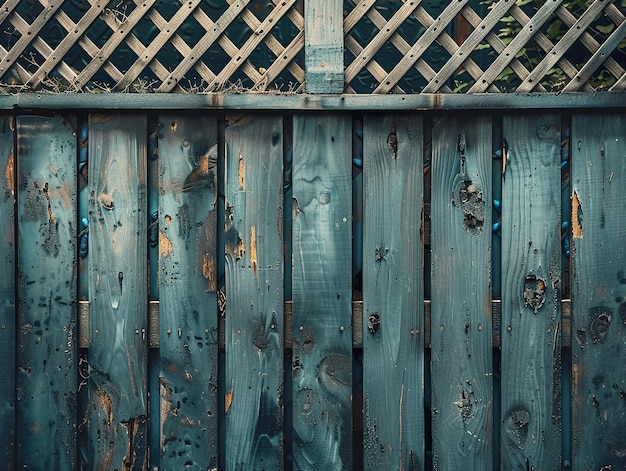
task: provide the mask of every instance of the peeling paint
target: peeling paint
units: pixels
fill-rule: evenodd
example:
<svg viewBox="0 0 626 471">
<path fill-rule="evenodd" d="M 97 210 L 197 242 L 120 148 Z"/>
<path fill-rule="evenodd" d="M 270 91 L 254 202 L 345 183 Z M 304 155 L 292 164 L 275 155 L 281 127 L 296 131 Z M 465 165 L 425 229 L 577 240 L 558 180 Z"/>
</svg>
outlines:
<svg viewBox="0 0 626 471">
<path fill-rule="evenodd" d="M 238 181 L 240 189 L 241 190 L 245 190 L 245 167 L 243 155 L 239 152 L 238 176 Z"/>
<path fill-rule="evenodd" d="M 251 226 L 250 230 L 251 234 L 250 247 L 250 253 L 251 263 L 254 273 L 256 273 L 257 267 L 257 259 L 256 236 L 256 230 L 255 226 Z"/>
<path fill-rule="evenodd" d="M 228 391 L 225 396 L 225 413 L 227 414 L 231 406 L 233 398 L 233 391 L 231 390 L 232 391 Z"/>
<path fill-rule="evenodd" d="M 582 219 L 582 215 L 583 213 L 581 204 L 578 195 L 574 190 L 572 200 L 572 234 L 574 238 L 583 238 Z"/>
<path fill-rule="evenodd" d="M 159 230 L 159 252 L 162 257 L 166 257 L 173 251 L 173 246 L 170 240 L 162 230 Z"/>
<path fill-rule="evenodd" d="M 13 150 L 12 148 L 7 160 L 7 165 L 5 169 L 5 176 L 7 189 L 10 191 L 12 196 L 16 195 L 15 194 L 15 183 L 14 170 L 15 172 L 14 161 L 15 163 Z"/>
<path fill-rule="evenodd" d="M 204 253 L 202 256 L 202 261 L 201 265 L 202 273 L 205 279 L 209 280 L 208 286 L 208 290 L 212 292 L 217 291 L 216 268 L 216 260 L 208 254 Z"/>
</svg>

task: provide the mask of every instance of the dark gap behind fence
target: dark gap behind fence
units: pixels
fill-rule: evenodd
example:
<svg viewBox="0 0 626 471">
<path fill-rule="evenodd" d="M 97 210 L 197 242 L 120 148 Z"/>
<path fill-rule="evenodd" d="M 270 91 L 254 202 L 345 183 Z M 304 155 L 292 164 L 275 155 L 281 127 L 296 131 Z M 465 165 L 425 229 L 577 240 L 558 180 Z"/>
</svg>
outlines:
<svg viewBox="0 0 626 471">
<path fill-rule="evenodd" d="M 432 130 L 433 124 L 431 116 L 426 115 L 423 120 L 423 160 L 424 188 L 423 199 L 424 203 L 422 235 L 423 250 L 424 296 L 425 300 L 431 300 L 431 280 L 430 219 L 431 187 L 432 137 Z M 424 435 L 425 441 L 424 445 L 425 455 L 424 460 L 425 466 L 425 470 L 432 470 L 432 460 L 433 456 L 432 449 L 432 397 L 430 385 L 431 383 L 431 350 L 429 346 L 425 345 L 423 358 L 424 364 Z M 427 336 L 431 334 L 427 332 L 431 325 L 424 323 L 424 330 Z"/>
</svg>

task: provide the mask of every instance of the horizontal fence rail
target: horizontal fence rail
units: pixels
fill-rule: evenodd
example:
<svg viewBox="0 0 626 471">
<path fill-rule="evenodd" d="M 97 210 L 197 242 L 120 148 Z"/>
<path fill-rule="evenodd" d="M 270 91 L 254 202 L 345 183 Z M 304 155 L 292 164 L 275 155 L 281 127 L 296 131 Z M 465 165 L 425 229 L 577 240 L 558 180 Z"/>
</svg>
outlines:
<svg viewBox="0 0 626 471">
<path fill-rule="evenodd" d="M 16 113 L 0 116 L 0 258 L 0 344 L 5 358 L 0 371 L 0 458 L 10 467 L 32 469 L 620 469 L 626 466 L 624 449 L 626 250 L 623 238 L 626 170 L 626 131 L 624 111 L 560 110 L 511 112 L 442 113 L 438 112 L 182 112 Z"/>
<path fill-rule="evenodd" d="M 0 12 L 0 91 L 91 92 L 196 92 L 351 93 L 363 94 L 410 93 L 445 93 L 585 91 L 626 89 L 626 5 L 623 0 L 554 0 L 543 2 L 504 0 L 463 0 L 452 2 L 440 0 L 267 0 L 227 0 L 164 2 L 153 0 L 6 0 Z"/>
</svg>

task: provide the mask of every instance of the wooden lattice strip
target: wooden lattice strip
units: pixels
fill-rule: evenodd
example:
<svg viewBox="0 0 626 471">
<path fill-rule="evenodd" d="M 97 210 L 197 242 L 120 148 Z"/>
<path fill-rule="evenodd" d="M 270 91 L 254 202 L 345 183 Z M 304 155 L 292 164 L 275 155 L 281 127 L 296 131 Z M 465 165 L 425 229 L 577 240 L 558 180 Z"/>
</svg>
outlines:
<svg viewBox="0 0 626 471">
<path fill-rule="evenodd" d="M 461 1 L 449 3 L 439 17 L 431 24 L 417 41 L 379 85 L 374 91 L 374 93 L 389 93 L 389 92 L 427 50 L 430 45 L 444 32 L 445 28 L 456 16 L 463 7 L 467 4 L 469 0 L 459 0 Z"/>
<path fill-rule="evenodd" d="M 32 41 L 35 37 L 36 38 L 41 30 L 53 16 L 56 11 L 62 4 L 64 0 L 52 0 L 42 11 L 30 26 L 27 34 L 23 34 L 8 52 L 0 61 L 0 78 L 2 78 Z"/>
<path fill-rule="evenodd" d="M 615 5 L 610 4 L 606 6 L 604 11 L 608 18 L 617 25 L 619 25 L 626 21 L 626 17 L 622 13 Z M 609 56 L 605 61 L 604 65 L 609 72 L 615 77 L 618 78 L 622 76 L 626 71 L 616 60 Z M 600 43 L 588 32 L 586 30 L 580 38 L 580 41 L 592 54 L 596 52 L 600 46 Z M 561 6 L 557 9 L 556 13 L 559 18 L 568 28 L 572 27 L 576 21 L 575 16 L 568 10 L 565 7 Z"/>
<path fill-rule="evenodd" d="M 17 5 L 19 4 L 20 0 L 5 0 L 5 1 L 0 9 L 0 23 L 1 25 L 4 21 Z"/>
<path fill-rule="evenodd" d="M 585 64 L 574 78 L 564 87 L 563 91 L 578 91 L 584 83 L 588 81 L 596 70 L 600 67 L 615 49 L 626 35 L 626 22 L 622 22 L 603 43 L 593 55 Z"/>
<path fill-rule="evenodd" d="M 595 0 L 577 21 L 564 35 L 552 49 L 552 51 L 532 70 L 530 74 L 520 85 L 517 89 L 518 92 L 529 92 L 533 90 L 537 84 L 568 50 L 600 13 L 605 5 L 603 0 Z"/>
<path fill-rule="evenodd" d="M 16 87 L 20 88 L 23 87 L 23 83 L 27 80 L 30 75 L 28 71 L 18 62 L 16 62 L 13 67 L 13 74 L 17 76 L 8 83 L 0 83 L 0 87 L 7 85 L 11 87 Z M 0 45 L 0 56 L 6 55 L 9 52 Z"/>
<path fill-rule="evenodd" d="M 172 90 L 191 68 L 199 61 L 202 56 L 219 37 L 223 34 L 225 30 L 239 14 L 239 13 L 251 0 L 237 0 L 235 3 L 231 4 L 219 19 L 208 28 L 206 24 L 201 23 L 206 30 L 206 32 L 203 36 L 188 54 L 184 55 L 183 58 L 176 68 L 163 81 L 156 91 L 160 92 L 168 92 Z"/>
<path fill-rule="evenodd" d="M 278 22 L 282 17 L 292 6 L 295 2 L 295 0 L 282 1 L 282 2 L 273 9 L 270 12 L 239 50 L 238 52 L 220 72 L 214 80 L 209 84 L 208 89 L 212 90 L 226 82 L 249 56 L 271 31 L 272 25 Z"/>
<path fill-rule="evenodd" d="M 116 85 L 114 89 L 118 91 L 126 89 L 139 75 L 174 34 L 183 23 L 191 14 L 202 0 L 189 0 L 182 5 L 170 20 L 165 26 L 160 28 L 160 31 L 150 44 L 144 48 L 144 51 L 138 54 L 138 58 L 126 72 L 124 76 Z"/>
<path fill-rule="evenodd" d="M 38 35 L 31 43 L 32 47 L 43 57 L 48 57 L 53 53 L 53 49 Z M 30 26 L 18 13 L 11 16 L 10 23 L 20 34 L 27 34 Z M 76 76 L 76 72 L 68 65 L 62 61 L 59 65 L 59 71 L 66 80 L 71 81 Z M 18 72 L 21 82 L 24 86 L 31 79 L 31 73 L 26 71 L 24 68 L 22 71 Z M 19 62 L 16 62 L 13 67 L 20 66 Z"/>
<path fill-rule="evenodd" d="M 68 34 L 61 41 L 51 54 L 48 55 L 44 62 L 26 84 L 34 88 L 40 83 L 43 78 L 47 76 L 62 59 L 84 33 L 87 29 L 106 7 L 106 3 L 102 1 L 92 2 L 91 7 L 80 19 L 75 25 L 70 19 L 71 27 L 65 28 Z M 61 13 L 66 16 L 63 11 L 59 11 L 56 16 L 57 20 Z"/>
<path fill-rule="evenodd" d="M 410 0 L 405 3 L 395 12 L 391 18 L 378 32 L 375 36 L 360 52 L 354 59 L 350 65 L 345 70 L 345 82 L 350 83 L 356 76 L 367 62 L 369 62 L 374 56 L 385 44 L 396 31 L 412 13 L 416 9 L 419 2 Z"/>
<path fill-rule="evenodd" d="M 616 83 L 612 85 L 609 89 L 609 91 L 619 91 L 626 90 L 626 73 L 624 73 L 616 82 Z"/>
<path fill-rule="evenodd" d="M 492 31 L 485 36 L 485 40 L 493 49 L 498 54 L 502 54 L 506 46 L 498 36 L 497 34 Z M 483 19 L 475 13 L 475 11 L 470 8 L 465 8 L 460 12 L 463 16 L 473 28 L 479 27 L 478 26 Z M 514 58 L 509 65 L 518 77 L 523 78 L 527 77 L 530 73 L 530 72 L 518 59 Z M 488 83 L 489 89 L 486 91 L 494 91 L 494 88 L 499 91 L 492 83 Z M 541 91 L 546 91 L 541 84 L 536 87 Z M 482 73 L 473 78 L 478 81 L 482 75 Z M 512 12 L 516 7 L 516 5 L 512 5 L 510 12 Z"/>
<path fill-rule="evenodd" d="M 82 88 L 93 76 L 111 56 L 122 42 L 128 36 L 139 21 L 144 17 L 146 13 L 152 6 L 156 0 L 144 0 L 142 3 L 138 4 L 120 25 L 110 38 L 106 42 L 89 64 L 84 68 L 74 81 L 74 85 L 78 88 Z"/>
<path fill-rule="evenodd" d="M 503 16 L 509 11 L 510 5 L 508 1 L 501 0 L 491 9 L 487 15 L 465 40 L 462 44 L 447 62 L 443 66 L 436 75 L 424 88 L 423 93 L 434 93 L 440 88 L 440 84 L 445 83 L 477 46 L 483 39 L 496 25 Z"/>
<path fill-rule="evenodd" d="M 483 92 L 487 89 L 488 85 L 494 82 L 498 76 L 515 58 L 517 54 L 540 29 L 543 24 L 548 20 L 563 0 L 557 0 L 544 3 L 532 18 L 532 20 L 523 25 L 522 29 L 502 51 L 498 51 L 498 56 L 487 69 L 485 72 L 468 91 L 468 93 L 478 93 Z M 520 77 L 522 80 L 527 76 Z"/>
<path fill-rule="evenodd" d="M 363 48 L 357 40 L 352 37 L 349 33 L 369 10 L 376 2 L 376 0 L 365 0 L 358 3 L 344 19 L 344 46 L 356 57 L 360 54 Z M 387 76 L 387 72 L 376 60 L 372 59 L 364 66 L 379 83 Z M 380 30 L 386 25 L 386 19 L 373 8 L 367 18 Z M 399 34 L 395 33 L 390 40 L 402 54 L 403 46 L 405 51 L 409 50 L 410 46 Z M 344 91 L 347 93 L 356 93 L 349 84 L 350 81 L 345 80 L 345 86 Z M 404 93 L 404 91 L 396 84 L 393 89 L 393 93 Z"/>
<path fill-rule="evenodd" d="M 304 46 L 304 20 L 300 14 L 293 9 L 289 9 L 288 16 L 299 30 L 297 35 L 286 48 L 270 33 L 265 37 L 264 42 L 277 59 L 272 63 L 255 83 L 252 89 L 260 91 L 265 90 L 268 84 L 273 82 L 283 69 L 287 68 L 300 83 L 304 83 L 305 77 L 305 72 L 293 60 L 297 54 Z M 253 32 L 261 25 L 261 21 L 246 7 L 240 16 Z M 227 0 L 231 2 L 234 0 Z"/>
<path fill-rule="evenodd" d="M 542 32 L 537 32 L 532 40 L 547 54 L 550 54 L 554 46 L 553 42 Z M 510 11 L 511 15 L 522 27 L 531 21 L 522 8 L 516 5 L 513 5 Z M 557 63 L 558 66 L 570 79 L 575 76 L 578 71 L 565 57 L 560 57 Z M 534 89 L 540 91 L 546 91 L 542 84 L 538 83 Z M 523 81 L 531 74 L 530 73 L 522 75 L 518 74 L 518 77 Z M 564 7 L 562 5 L 557 8 L 557 12 Z M 587 85 L 590 91 L 592 88 Z"/>
</svg>

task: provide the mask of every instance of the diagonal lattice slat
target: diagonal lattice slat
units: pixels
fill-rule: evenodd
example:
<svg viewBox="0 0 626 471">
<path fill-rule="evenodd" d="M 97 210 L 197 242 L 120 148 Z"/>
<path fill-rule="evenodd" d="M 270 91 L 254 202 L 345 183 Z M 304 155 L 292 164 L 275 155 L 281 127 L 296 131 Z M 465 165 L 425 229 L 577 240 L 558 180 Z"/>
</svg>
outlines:
<svg viewBox="0 0 626 471">
<path fill-rule="evenodd" d="M 304 16 L 304 0 L 230 0 L 161 2 L 156 0 L 5 0 L 0 11 L 0 92 L 32 90 L 54 92 L 109 91 L 207 92 L 218 91 L 255 92 L 277 91 L 300 92 L 304 90 L 305 27 L 313 20 Z M 606 0 L 531 2 L 524 0 L 344 0 L 344 93 L 475 93 L 626 90 L 626 1 Z"/>
</svg>

